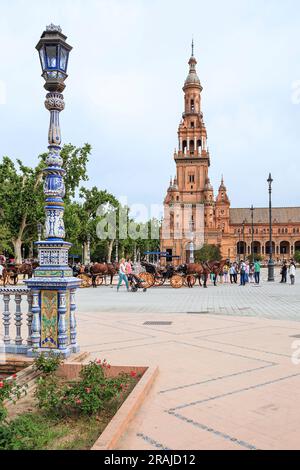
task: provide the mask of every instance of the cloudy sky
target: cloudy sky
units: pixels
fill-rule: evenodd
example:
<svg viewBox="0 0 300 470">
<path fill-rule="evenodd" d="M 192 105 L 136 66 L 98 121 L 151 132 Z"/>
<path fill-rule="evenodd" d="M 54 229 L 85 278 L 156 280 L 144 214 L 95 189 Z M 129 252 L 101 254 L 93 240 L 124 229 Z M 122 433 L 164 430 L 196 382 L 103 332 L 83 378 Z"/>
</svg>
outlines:
<svg viewBox="0 0 300 470">
<path fill-rule="evenodd" d="M 300 4 L 298 0 L 209 0 L 42 0 L 0 0 L 0 55 L 1 63 L 0 90 L 0 154 L 22 159 L 27 164 L 35 164 L 38 155 L 47 148 L 48 113 L 43 106 L 44 94 L 38 57 L 35 46 L 46 24 L 60 24 L 74 49 L 70 58 L 69 77 L 65 93 L 66 109 L 61 116 L 63 140 L 78 145 L 89 142 L 94 149 L 89 165 L 90 184 L 105 188 L 117 195 L 127 195 L 130 203 L 161 204 L 171 175 L 175 174 L 173 155 L 177 142 L 177 130 L 183 108 L 182 86 L 187 75 L 191 41 L 194 36 L 198 75 L 203 85 L 202 104 L 208 133 L 211 162 L 210 176 L 216 190 L 223 173 L 233 207 L 264 206 L 267 202 L 267 175 L 271 171 L 274 178 L 274 204 L 278 206 L 299 206 L 300 192 L 299 175 L 300 119 Z"/>
</svg>

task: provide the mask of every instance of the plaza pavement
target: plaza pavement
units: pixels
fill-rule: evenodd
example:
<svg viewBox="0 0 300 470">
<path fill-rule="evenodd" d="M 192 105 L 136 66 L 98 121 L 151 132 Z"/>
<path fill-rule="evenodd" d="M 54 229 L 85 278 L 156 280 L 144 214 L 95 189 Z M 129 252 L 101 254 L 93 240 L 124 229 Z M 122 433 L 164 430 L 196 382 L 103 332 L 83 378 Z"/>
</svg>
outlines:
<svg viewBox="0 0 300 470">
<path fill-rule="evenodd" d="M 93 357 L 104 359 L 115 365 L 158 365 L 160 372 L 155 384 L 118 445 L 119 449 L 177 450 L 184 449 L 300 449 L 300 366 L 292 363 L 293 344 L 296 340 L 300 349 L 300 286 L 279 285 L 277 278 L 274 284 L 262 283 L 261 287 L 211 286 L 206 290 L 199 288 L 174 290 L 168 287 L 151 289 L 147 292 L 128 293 L 124 291 L 116 292 L 116 288 L 81 289 L 77 294 L 79 343 L 82 351 L 89 351 Z M 149 324 L 149 322 L 167 322 L 170 324 Z"/>
</svg>

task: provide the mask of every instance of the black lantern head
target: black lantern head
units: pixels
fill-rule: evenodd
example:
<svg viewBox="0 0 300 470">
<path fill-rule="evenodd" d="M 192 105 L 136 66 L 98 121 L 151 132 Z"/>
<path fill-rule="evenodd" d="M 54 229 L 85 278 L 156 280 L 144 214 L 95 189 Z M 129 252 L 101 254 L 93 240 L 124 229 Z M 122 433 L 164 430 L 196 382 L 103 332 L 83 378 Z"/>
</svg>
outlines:
<svg viewBox="0 0 300 470">
<path fill-rule="evenodd" d="M 39 52 L 42 70 L 42 75 L 46 82 L 45 85 L 45 89 L 50 92 L 62 92 L 65 88 L 65 81 L 67 77 L 67 70 L 69 54 L 72 49 L 72 47 L 65 42 L 67 38 L 62 32 L 61 28 L 52 24 L 46 27 L 46 31 L 44 31 L 39 42 L 36 47 Z"/>
</svg>

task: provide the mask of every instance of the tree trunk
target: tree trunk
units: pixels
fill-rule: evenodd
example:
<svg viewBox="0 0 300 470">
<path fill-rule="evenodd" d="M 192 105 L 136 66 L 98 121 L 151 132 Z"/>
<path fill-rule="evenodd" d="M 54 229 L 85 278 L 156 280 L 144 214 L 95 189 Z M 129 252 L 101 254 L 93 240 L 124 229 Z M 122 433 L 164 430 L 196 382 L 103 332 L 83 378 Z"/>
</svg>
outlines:
<svg viewBox="0 0 300 470">
<path fill-rule="evenodd" d="M 114 244 L 114 240 L 109 240 L 108 247 L 108 263 L 111 263 L 112 261 L 112 253 Z"/>
<path fill-rule="evenodd" d="M 15 262 L 18 264 L 22 264 L 22 240 L 18 238 L 18 239 L 13 240 L 14 252 Z"/>
<path fill-rule="evenodd" d="M 84 243 L 83 248 L 83 255 L 84 265 L 88 265 L 90 262 L 89 256 L 88 243 L 86 243 L 88 242 Z"/>
</svg>

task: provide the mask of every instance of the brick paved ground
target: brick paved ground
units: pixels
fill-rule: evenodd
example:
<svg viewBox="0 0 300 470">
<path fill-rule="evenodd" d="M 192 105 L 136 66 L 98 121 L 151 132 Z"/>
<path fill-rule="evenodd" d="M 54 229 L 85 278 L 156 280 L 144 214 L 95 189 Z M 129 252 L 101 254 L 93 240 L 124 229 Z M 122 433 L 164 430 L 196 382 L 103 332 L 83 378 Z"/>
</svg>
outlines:
<svg viewBox="0 0 300 470">
<path fill-rule="evenodd" d="M 150 394 L 118 445 L 119 449 L 283 449 L 300 448 L 300 409 L 297 402 L 300 397 L 300 365 L 294 365 L 291 359 L 293 343 L 300 339 L 300 287 L 282 286 L 277 282 L 271 285 L 263 283 L 261 287 L 221 286 L 205 290 L 200 288 L 175 290 L 164 288 L 150 290 L 146 293 L 116 293 L 115 288 L 103 287 L 96 290 L 81 290 L 78 294 L 78 319 L 79 339 L 82 350 L 90 351 L 93 357 L 107 358 L 112 364 L 141 365 L 159 364 L 160 373 Z M 150 321 L 172 322 L 168 325 L 145 325 Z"/>
</svg>

